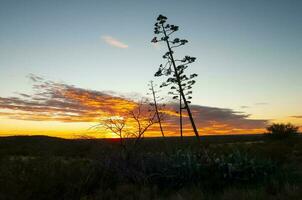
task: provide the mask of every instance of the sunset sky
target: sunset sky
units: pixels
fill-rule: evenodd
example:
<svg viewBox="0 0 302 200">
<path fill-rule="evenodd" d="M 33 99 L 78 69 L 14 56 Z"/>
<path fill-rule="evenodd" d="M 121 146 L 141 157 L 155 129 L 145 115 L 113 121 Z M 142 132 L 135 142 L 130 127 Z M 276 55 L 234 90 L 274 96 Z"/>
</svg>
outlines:
<svg viewBox="0 0 302 200">
<path fill-rule="evenodd" d="M 189 71 L 198 74 L 193 91 L 192 109 L 200 134 L 217 134 L 262 133 L 266 125 L 272 122 L 291 122 L 302 127 L 302 11 L 302 1 L 298 0 L 236 0 L 222 1 L 217 0 L 157 1 L 72 0 L 49 1 L 33 0 L 0 0 L 0 136 L 26 134 L 26 135 L 39 134 L 69 138 L 85 135 L 100 137 L 113 137 L 109 132 L 98 132 L 89 128 L 94 125 L 103 117 L 114 115 L 121 115 L 138 104 L 134 101 L 146 96 L 148 80 L 153 80 L 159 85 L 164 79 L 153 77 L 159 65 L 163 62 L 162 56 L 167 50 L 163 44 L 155 45 L 150 42 L 153 37 L 153 26 L 158 15 L 162 14 L 168 17 L 169 23 L 180 26 L 177 36 L 189 40 L 188 44 L 178 50 L 179 57 L 186 55 L 197 57 L 196 62 L 191 65 Z M 178 135 L 178 118 L 176 113 L 177 107 L 165 90 L 160 93 L 168 102 L 165 111 L 167 116 L 163 126 L 169 136 Z M 154 126 L 146 136 L 159 136 L 158 127 Z M 192 135 L 190 125 L 186 116 L 185 134 Z"/>
</svg>

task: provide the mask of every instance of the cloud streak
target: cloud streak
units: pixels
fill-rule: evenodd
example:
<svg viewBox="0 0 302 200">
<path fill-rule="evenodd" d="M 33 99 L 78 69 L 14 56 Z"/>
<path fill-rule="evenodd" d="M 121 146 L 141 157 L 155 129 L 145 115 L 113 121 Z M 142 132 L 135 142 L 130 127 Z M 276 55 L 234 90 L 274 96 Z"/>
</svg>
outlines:
<svg viewBox="0 0 302 200">
<path fill-rule="evenodd" d="M 302 118 L 302 115 L 298 115 L 294 116 L 289 116 L 293 118 L 298 118 L 298 119 Z"/>
<path fill-rule="evenodd" d="M 33 82 L 33 89 L 34 91 L 32 95 L 20 93 L 18 97 L 0 97 L 0 116 L 4 116 L 11 119 L 38 121 L 55 121 L 67 123 L 72 122 L 93 122 L 97 123 L 102 117 L 117 116 L 125 116 L 129 111 L 134 109 L 138 104 L 137 102 L 124 96 L 118 95 L 112 92 L 104 92 L 79 88 L 71 85 L 44 80 L 43 78 L 33 75 L 28 76 Z M 249 115 L 229 109 L 196 105 L 191 105 L 192 112 L 194 116 L 197 125 L 200 129 L 201 134 L 225 134 L 248 133 L 257 133 L 262 132 L 267 124 L 267 120 L 262 120 L 248 119 Z M 173 135 L 178 134 L 179 126 L 178 114 L 176 112 L 178 108 L 176 103 L 167 103 L 164 112 L 167 115 L 163 125 L 167 135 Z M 184 133 L 188 135 L 192 135 L 192 131 L 190 123 L 186 113 L 184 113 Z M 159 136 L 158 127 L 154 126 L 150 130 L 149 134 L 153 136 Z"/>
<path fill-rule="evenodd" d="M 111 46 L 124 49 L 129 47 L 128 46 L 128 45 L 110 36 L 102 36 L 101 38 L 108 44 Z"/>
</svg>

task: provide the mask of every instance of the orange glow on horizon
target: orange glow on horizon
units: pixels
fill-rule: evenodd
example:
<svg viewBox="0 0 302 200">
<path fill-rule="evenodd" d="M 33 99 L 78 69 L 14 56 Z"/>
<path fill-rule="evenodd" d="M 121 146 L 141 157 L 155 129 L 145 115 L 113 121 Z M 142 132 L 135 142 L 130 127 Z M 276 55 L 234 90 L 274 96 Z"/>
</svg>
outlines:
<svg viewBox="0 0 302 200">
<path fill-rule="evenodd" d="M 130 131 L 136 131 L 137 127 L 136 121 L 129 115 L 129 111 L 135 110 L 139 104 L 133 100 L 124 97 L 116 96 L 102 92 L 82 89 L 67 85 L 44 81 L 35 84 L 35 88 L 42 90 L 31 96 L 26 94 L 24 98 L 17 97 L 7 98 L 0 97 L 0 136 L 17 135 L 46 135 L 67 138 L 76 138 L 86 136 L 100 138 L 114 138 L 119 137 L 108 130 L 100 129 L 91 129 L 91 127 L 97 124 L 102 120 L 113 116 L 126 117 L 127 121 L 126 128 Z M 224 109 L 195 105 L 191 105 L 192 112 L 197 126 L 201 135 L 228 134 L 255 134 L 265 132 L 265 128 L 267 120 L 255 119 L 250 119 L 229 109 Z M 176 104 L 170 103 L 165 108 L 159 111 L 165 115 L 162 125 L 164 129 L 166 136 L 179 136 L 179 115 Z M 186 112 L 183 113 L 184 129 L 184 136 L 190 136 L 194 135 Z M 150 137 L 161 136 L 159 129 L 158 124 L 154 124 L 145 134 L 145 137 Z M 301 126 L 302 124 L 302 118 L 285 118 L 278 121 L 283 122 L 291 121 L 295 124 Z M 143 107 L 142 115 L 146 114 L 149 105 L 147 102 Z M 143 125 L 148 122 L 143 120 Z"/>
<path fill-rule="evenodd" d="M 82 138 L 82 137 L 95 138 L 118 138 L 117 135 L 108 130 L 102 129 L 89 129 L 93 126 L 97 123 L 78 123 L 76 122 L 72 123 L 52 122 L 42 121 L 44 122 L 37 122 L 17 120 L 13 120 L 10 124 L 7 123 L 11 121 L 9 118 L 5 123 L 1 123 L 0 136 L 25 135 L 44 135 L 69 139 Z M 199 127 L 199 131 L 200 135 L 216 135 L 239 134 L 260 134 L 265 132 L 265 129 L 237 129 L 233 127 L 229 127 L 228 129 L 223 129 L 217 128 L 217 124 L 215 127 Z M 169 137 L 178 136 L 180 135 L 179 128 L 178 124 L 172 125 L 168 123 L 164 123 L 163 125 L 165 136 Z M 162 137 L 158 124 L 155 124 L 145 133 L 144 137 Z M 183 132 L 184 136 L 194 136 L 194 134 L 189 123 L 184 126 Z M 127 125 L 129 129 L 136 130 L 136 125 L 133 120 L 129 120 Z M 220 127 L 224 127 L 223 123 Z"/>
</svg>

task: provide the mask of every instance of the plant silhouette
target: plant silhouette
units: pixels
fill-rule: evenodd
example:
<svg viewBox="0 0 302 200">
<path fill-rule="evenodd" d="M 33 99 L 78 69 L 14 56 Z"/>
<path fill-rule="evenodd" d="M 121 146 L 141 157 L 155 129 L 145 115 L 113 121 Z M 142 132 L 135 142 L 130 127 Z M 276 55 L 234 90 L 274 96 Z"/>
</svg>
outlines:
<svg viewBox="0 0 302 200">
<path fill-rule="evenodd" d="M 161 133 L 163 138 L 165 137 L 164 132 L 162 126 L 163 113 L 160 112 L 160 109 L 165 106 L 164 104 L 160 105 L 158 103 L 159 100 L 163 100 L 158 96 L 157 95 L 158 91 L 155 90 L 156 85 L 154 85 L 153 81 L 150 81 L 149 84 L 149 89 L 151 92 L 152 97 L 154 102 L 149 104 L 154 107 L 156 115 L 159 125 Z"/>
<path fill-rule="evenodd" d="M 154 111 L 153 106 L 152 107 L 147 99 L 141 99 L 140 101 L 136 102 L 137 104 L 135 108 L 128 110 L 125 114 L 121 115 L 117 113 L 111 113 L 111 117 L 106 117 L 103 119 L 101 119 L 97 125 L 90 127 L 99 130 L 105 130 L 109 131 L 119 137 L 120 142 L 120 146 L 125 150 L 129 150 L 126 140 L 128 138 L 132 138 L 133 144 L 133 149 L 137 149 L 136 148 L 144 137 L 145 132 L 153 125 L 159 123 L 160 120 L 158 120 L 156 111 Z"/>
<path fill-rule="evenodd" d="M 150 41 L 154 43 L 161 42 L 165 42 L 167 46 L 168 50 L 162 57 L 168 61 L 164 64 L 165 65 L 161 64 L 158 70 L 153 76 L 166 76 L 169 78 L 161 84 L 161 87 L 171 86 L 169 94 L 173 95 L 173 99 L 179 99 L 180 103 L 180 114 L 182 108 L 182 101 L 184 105 L 184 109 L 186 109 L 193 129 L 196 137 L 199 142 L 200 140 L 198 130 L 195 124 L 191 110 L 189 106 L 191 102 L 192 86 L 197 82 L 193 79 L 198 75 L 194 73 L 188 76 L 184 73 L 190 63 L 195 62 L 196 58 L 189 56 L 185 56 L 182 60 L 175 59 L 173 55 L 174 53 L 173 49 L 185 45 L 189 40 L 176 38 L 172 39 L 170 37 L 174 32 L 178 31 L 179 27 L 174 25 L 168 24 L 166 23 L 167 17 L 159 15 L 155 24 L 154 33 L 160 37 L 155 37 Z M 182 113 L 180 116 L 181 136 L 182 134 Z"/>
<path fill-rule="evenodd" d="M 283 138 L 293 136 L 298 134 L 299 127 L 294 125 L 290 123 L 285 124 L 283 123 L 273 123 L 266 128 L 268 132 L 268 134 L 277 138 Z"/>
</svg>

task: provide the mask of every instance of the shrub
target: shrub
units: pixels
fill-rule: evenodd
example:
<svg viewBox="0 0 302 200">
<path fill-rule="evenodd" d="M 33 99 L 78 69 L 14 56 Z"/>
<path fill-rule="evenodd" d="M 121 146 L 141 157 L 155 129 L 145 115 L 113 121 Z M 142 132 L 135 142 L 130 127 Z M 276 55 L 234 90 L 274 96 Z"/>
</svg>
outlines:
<svg viewBox="0 0 302 200">
<path fill-rule="evenodd" d="M 242 182 L 255 182 L 259 181 L 264 180 L 275 173 L 278 167 L 275 162 L 267 159 L 260 159 L 247 154 L 247 153 L 236 150 L 228 154 L 217 156 L 214 155 L 213 158 L 215 158 L 214 162 L 218 172 L 223 175 L 223 180 L 230 182 L 235 182 L 233 181 Z"/>
<path fill-rule="evenodd" d="M 272 136 L 278 137 L 279 138 L 283 138 L 295 135 L 299 134 L 298 133 L 298 129 L 300 128 L 289 123 L 285 124 L 281 123 L 275 123 L 267 127 L 268 134 Z"/>
<path fill-rule="evenodd" d="M 263 181 L 275 174 L 278 166 L 273 161 L 254 157 L 238 150 L 223 154 L 223 156 L 210 151 L 206 157 L 202 151 L 198 151 L 182 150 L 180 149 L 168 155 L 166 154 L 149 154 L 142 158 L 143 162 L 139 162 L 140 166 L 136 166 L 136 170 L 143 173 L 146 179 L 146 183 L 152 185 L 156 185 L 160 188 L 181 188 L 190 185 L 202 185 L 206 188 L 216 190 L 217 188 L 222 188 L 226 185 L 232 184 L 238 184 L 243 182 L 248 183 L 258 183 Z M 138 172 L 132 172 L 131 177 Z"/>
</svg>

